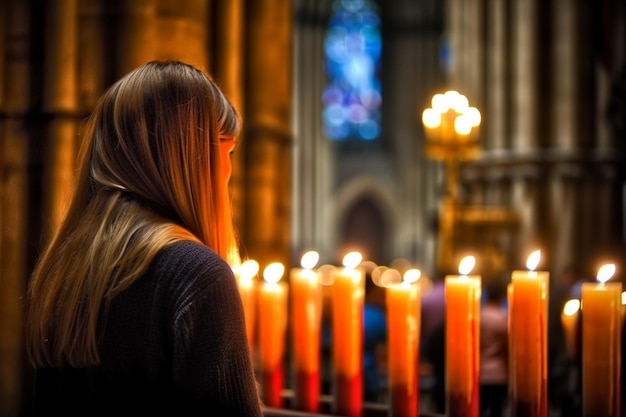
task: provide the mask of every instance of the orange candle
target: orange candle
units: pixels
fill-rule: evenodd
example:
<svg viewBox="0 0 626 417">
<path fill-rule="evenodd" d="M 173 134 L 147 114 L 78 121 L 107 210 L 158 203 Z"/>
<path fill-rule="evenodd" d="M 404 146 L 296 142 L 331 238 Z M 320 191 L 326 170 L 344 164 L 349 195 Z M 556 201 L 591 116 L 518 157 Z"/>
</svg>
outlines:
<svg viewBox="0 0 626 417">
<path fill-rule="evenodd" d="M 621 282 L 606 283 L 615 273 L 615 265 L 608 264 L 600 268 L 597 277 L 598 283 L 582 283 L 582 339 L 583 417 L 620 417 L 620 400 L 621 308 Z"/>
<path fill-rule="evenodd" d="M 358 417 L 362 416 L 363 365 L 362 361 L 363 353 L 363 328 L 364 278 L 363 271 L 357 268 L 362 259 L 361 254 L 357 252 L 350 252 L 343 258 L 344 268 L 336 268 L 333 273 L 332 294 L 332 331 L 334 387 L 334 414 L 350 417 Z"/>
<path fill-rule="evenodd" d="M 544 271 L 535 271 L 541 255 L 540 251 L 534 251 L 527 260 L 527 271 L 512 271 L 512 277 L 511 288 L 509 292 L 509 330 L 512 343 L 509 348 L 510 356 L 510 390 L 512 398 L 511 417 L 526 417 L 530 416 L 547 417 L 548 408 L 547 397 L 547 315 L 548 287 L 549 273 Z"/>
<path fill-rule="evenodd" d="M 287 288 L 284 284 L 279 282 L 284 273 L 284 266 L 278 262 L 268 265 L 264 271 L 263 276 L 265 281 L 259 291 L 258 303 L 259 333 L 258 356 L 261 375 L 261 387 L 263 400 L 266 406 L 281 407 L 282 403 L 281 391 L 283 387 L 284 375 L 283 356 L 284 358 L 285 335 L 287 320 Z"/>
<path fill-rule="evenodd" d="M 475 257 L 469 256 L 463 258 L 459 266 L 459 275 L 449 275 L 445 277 L 446 321 L 446 415 L 450 417 L 479 417 L 479 342 L 481 279 L 480 275 L 469 275 L 475 263 Z"/>
<path fill-rule="evenodd" d="M 259 268 L 259 264 L 254 260 L 247 260 L 238 267 L 235 271 L 235 275 L 237 279 L 239 290 L 243 305 L 247 337 L 251 351 L 254 352 L 254 340 L 256 313 L 255 315 L 256 305 L 256 284 L 253 278 L 257 275 Z"/>
<path fill-rule="evenodd" d="M 293 268 L 290 273 L 291 315 L 293 356 L 295 372 L 295 409 L 311 412 L 319 412 L 320 380 L 320 342 L 322 303 L 322 289 L 320 285 L 317 272 L 312 269 L 320 258 L 317 252 L 311 251 L 304 254 L 301 261 L 302 268 Z"/>
<path fill-rule="evenodd" d="M 575 340 L 579 317 L 580 305 L 581 304 L 579 299 L 569 299 L 564 305 L 563 310 L 561 313 L 561 322 L 564 332 L 564 336 L 567 353 L 569 357 L 573 358 L 575 354 L 575 346 L 576 340 Z"/>
<path fill-rule="evenodd" d="M 388 367 L 390 402 L 389 417 L 417 417 L 419 408 L 419 343 L 420 321 L 420 296 L 419 287 L 415 282 L 419 277 L 419 270 L 410 270 L 405 273 L 403 282 L 387 288 L 386 299 L 388 322 Z"/>
</svg>

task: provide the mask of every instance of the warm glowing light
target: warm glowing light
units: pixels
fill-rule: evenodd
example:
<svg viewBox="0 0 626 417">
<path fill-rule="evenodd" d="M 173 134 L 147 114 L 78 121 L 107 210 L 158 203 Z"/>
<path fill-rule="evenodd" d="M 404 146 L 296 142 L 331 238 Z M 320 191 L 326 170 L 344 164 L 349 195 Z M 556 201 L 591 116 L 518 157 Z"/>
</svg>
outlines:
<svg viewBox="0 0 626 417">
<path fill-rule="evenodd" d="M 400 284 L 402 281 L 402 276 L 398 270 L 392 268 L 388 268 L 383 272 L 381 276 L 380 281 L 383 287 L 390 287 L 394 285 Z"/>
<path fill-rule="evenodd" d="M 428 108 L 423 111 L 422 116 L 422 121 L 424 125 L 428 128 L 435 128 L 441 125 L 441 113 L 432 108 Z"/>
<path fill-rule="evenodd" d="M 357 251 L 353 251 L 346 254 L 343 259 L 343 265 L 347 268 L 355 268 L 361 263 L 362 259 L 362 255 L 361 253 Z"/>
<path fill-rule="evenodd" d="M 432 107 L 436 112 L 440 114 L 445 113 L 447 112 L 449 107 L 448 104 L 446 97 L 445 98 L 443 94 L 438 93 L 433 96 L 432 101 Z"/>
<path fill-rule="evenodd" d="M 458 270 L 460 275 L 468 275 L 474 267 L 475 265 L 475 257 L 473 256 L 466 256 L 460 261 Z"/>
<path fill-rule="evenodd" d="M 378 286 L 384 286 L 384 285 L 382 281 L 382 277 L 384 273 L 388 268 L 387 266 L 379 265 L 374 268 L 371 272 L 371 278 L 373 283 Z"/>
<path fill-rule="evenodd" d="M 597 274 L 597 281 L 603 283 L 607 282 L 610 278 L 612 278 L 616 270 L 616 268 L 614 264 L 606 264 L 601 266 Z"/>
<path fill-rule="evenodd" d="M 465 113 L 464 112 L 464 116 L 468 119 L 469 123 L 472 127 L 476 127 L 480 125 L 481 121 L 481 115 L 479 111 L 476 107 L 469 107 Z"/>
<path fill-rule="evenodd" d="M 541 256 L 541 251 L 539 250 L 534 250 L 529 256 L 526 263 L 527 269 L 531 271 L 534 271 L 537 267 L 539 263 Z"/>
<path fill-rule="evenodd" d="M 403 280 L 410 283 L 417 282 L 421 276 L 421 271 L 418 269 L 413 268 L 406 271 L 403 276 Z"/>
<path fill-rule="evenodd" d="M 328 286 L 332 285 L 334 281 L 334 271 L 336 268 L 334 265 L 326 264 L 321 266 L 317 269 L 319 282 L 321 285 Z"/>
<path fill-rule="evenodd" d="M 283 264 L 279 262 L 275 262 L 268 265 L 263 272 L 263 276 L 264 280 L 271 283 L 275 283 L 279 282 L 282 277 L 284 273 L 285 268 Z"/>
<path fill-rule="evenodd" d="M 453 92 L 457 94 L 454 94 L 450 97 L 452 101 L 450 107 L 455 111 L 460 114 L 462 114 L 466 112 L 469 106 L 469 103 L 467 98 L 463 95 L 457 92 Z"/>
<path fill-rule="evenodd" d="M 238 271 L 241 278 L 249 280 L 253 278 L 258 273 L 259 269 L 259 265 L 257 261 L 252 259 L 244 261 L 239 267 Z"/>
<path fill-rule="evenodd" d="M 307 269 L 313 269 L 319 260 L 319 253 L 315 251 L 309 251 L 305 253 L 304 253 L 301 258 L 301 264 L 302 268 Z"/>
<path fill-rule="evenodd" d="M 621 293 L 621 303 L 622 305 L 626 305 L 626 291 L 625 291 Z"/>
<path fill-rule="evenodd" d="M 572 316 L 578 313 L 579 310 L 581 305 L 580 300 L 576 299 L 570 299 L 564 304 L 563 313 L 566 316 Z"/>
<path fill-rule="evenodd" d="M 455 118 L 454 124 L 454 128 L 457 134 L 462 135 L 469 135 L 471 132 L 472 127 L 470 121 L 465 115 L 461 114 Z"/>
<path fill-rule="evenodd" d="M 481 115 L 477 108 L 469 106 L 469 101 L 465 96 L 454 90 L 450 90 L 442 94 L 435 94 L 432 99 L 432 107 L 425 109 L 422 113 L 422 120 L 423 124 L 426 128 L 433 129 L 438 128 L 444 124 L 450 116 L 446 116 L 445 120 L 443 119 L 444 115 L 452 113 L 452 121 L 454 129 L 457 135 L 464 136 L 470 135 L 473 128 L 479 126 L 481 119 Z"/>
</svg>

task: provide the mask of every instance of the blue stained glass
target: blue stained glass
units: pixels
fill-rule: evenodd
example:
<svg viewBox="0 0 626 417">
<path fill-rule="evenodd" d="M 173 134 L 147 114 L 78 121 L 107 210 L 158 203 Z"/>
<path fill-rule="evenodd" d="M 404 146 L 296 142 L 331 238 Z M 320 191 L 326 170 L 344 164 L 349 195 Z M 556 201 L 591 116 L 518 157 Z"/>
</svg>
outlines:
<svg viewBox="0 0 626 417">
<path fill-rule="evenodd" d="M 381 87 L 379 73 L 382 44 L 380 32 L 380 20 L 374 3 L 369 0 L 337 0 L 333 5 L 333 13 L 330 19 L 324 47 L 326 60 L 325 67 L 329 82 L 322 95 L 324 131 L 329 138 L 334 140 L 349 139 L 374 140 L 380 135 L 380 126 Z"/>
</svg>

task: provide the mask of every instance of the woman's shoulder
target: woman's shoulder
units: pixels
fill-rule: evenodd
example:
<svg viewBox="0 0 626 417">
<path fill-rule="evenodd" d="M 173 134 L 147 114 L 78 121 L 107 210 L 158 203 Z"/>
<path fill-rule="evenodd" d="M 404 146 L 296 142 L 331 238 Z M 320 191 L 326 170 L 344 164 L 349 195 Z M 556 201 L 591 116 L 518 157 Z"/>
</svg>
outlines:
<svg viewBox="0 0 626 417">
<path fill-rule="evenodd" d="M 213 250 L 207 246 L 198 242 L 187 240 L 182 240 L 170 244 L 162 249 L 156 256 L 154 261 L 156 265 L 160 265 L 186 269 L 191 268 L 207 267 L 212 268 L 222 268 L 231 269 L 226 261 Z"/>
<path fill-rule="evenodd" d="M 232 269 L 225 260 L 210 248 L 198 242 L 185 240 L 173 243 L 162 249 L 155 257 L 149 270 L 149 274 L 156 276 L 161 283 L 168 282 L 172 285 L 209 285 L 222 280 L 235 278 Z"/>
</svg>

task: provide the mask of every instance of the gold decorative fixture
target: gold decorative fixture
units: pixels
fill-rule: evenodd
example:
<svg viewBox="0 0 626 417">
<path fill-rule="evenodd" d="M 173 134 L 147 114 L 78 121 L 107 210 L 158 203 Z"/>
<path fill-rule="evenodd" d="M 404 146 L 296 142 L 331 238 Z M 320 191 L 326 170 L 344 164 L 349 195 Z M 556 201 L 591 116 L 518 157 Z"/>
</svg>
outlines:
<svg viewBox="0 0 626 417">
<path fill-rule="evenodd" d="M 460 204 L 458 193 L 460 163 L 479 159 L 481 148 L 478 138 L 481 115 L 477 108 L 470 106 L 467 98 L 456 91 L 447 91 L 442 94 L 435 94 L 432 99 L 432 107 L 425 109 L 421 115 L 426 134 L 425 151 L 428 157 L 445 162 L 445 191 L 440 209 L 437 266 L 442 273 L 454 271 L 457 263 L 455 249 L 469 243 L 475 253 L 480 252 L 481 268 L 484 275 L 493 275 L 503 270 L 506 265 L 506 249 L 502 245 L 502 237 L 510 236 L 514 229 L 519 223 L 519 214 L 504 207 L 492 206 L 472 206 Z"/>
<path fill-rule="evenodd" d="M 437 93 L 432 98 L 432 107 L 425 109 L 422 114 L 422 122 L 425 128 L 426 136 L 425 152 L 430 158 L 444 161 L 446 166 L 445 177 L 445 192 L 440 213 L 437 264 L 440 271 L 449 270 L 453 263 L 454 229 L 455 219 L 458 209 L 458 198 L 459 166 L 461 162 L 474 160 L 478 158 L 481 150 L 478 139 L 478 131 L 481 121 L 481 114 L 477 108 L 469 106 L 468 98 L 456 91 L 450 90 L 443 93 Z"/>
</svg>

